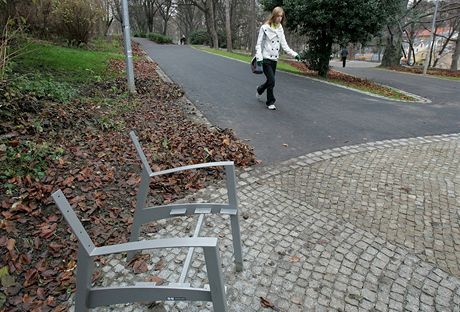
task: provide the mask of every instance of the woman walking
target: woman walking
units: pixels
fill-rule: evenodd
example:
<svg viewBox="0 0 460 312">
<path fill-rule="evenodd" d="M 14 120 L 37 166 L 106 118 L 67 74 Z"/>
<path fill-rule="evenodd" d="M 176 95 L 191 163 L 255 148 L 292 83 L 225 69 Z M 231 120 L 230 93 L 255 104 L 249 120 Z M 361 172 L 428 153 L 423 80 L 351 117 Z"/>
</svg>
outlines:
<svg viewBox="0 0 460 312">
<path fill-rule="evenodd" d="M 280 7 L 275 7 L 272 12 L 271 17 L 262 25 L 260 29 L 256 46 L 256 56 L 257 64 L 263 66 L 263 71 L 266 77 L 266 82 L 257 88 L 257 93 L 256 95 L 259 100 L 262 100 L 262 94 L 267 90 L 267 99 L 266 104 L 268 109 L 275 110 L 276 106 L 273 104 L 277 101 L 274 96 L 273 91 L 275 84 L 275 75 L 277 63 L 279 56 L 280 46 L 286 53 L 299 60 L 301 60 L 299 54 L 292 50 L 288 45 L 285 38 L 282 23 L 284 19 L 284 10 Z"/>
</svg>

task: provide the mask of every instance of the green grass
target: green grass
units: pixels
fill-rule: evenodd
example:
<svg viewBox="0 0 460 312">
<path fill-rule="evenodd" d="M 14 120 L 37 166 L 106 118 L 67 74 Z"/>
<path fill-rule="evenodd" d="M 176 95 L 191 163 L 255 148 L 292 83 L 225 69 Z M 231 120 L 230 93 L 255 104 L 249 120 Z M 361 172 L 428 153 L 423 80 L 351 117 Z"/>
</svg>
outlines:
<svg viewBox="0 0 460 312">
<path fill-rule="evenodd" d="M 114 52 L 119 50 L 116 46 L 107 44 L 104 47 L 101 43 L 97 46 L 103 50 L 93 51 L 80 48 L 69 48 L 47 43 L 31 43 L 26 48 L 24 52 L 20 57 L 16 59 L 16 66 L 12 69 L 21 73 L 39 72 L 51 74 L 58 78 L 70 83 L 86 83 L 106 78 L 113 75 L 106 70 L 109 58 L 123 58 L 122 52 Z"/>
<path fill-rule="evenodd" d="M 96 38 L 92 40 L 89 44 L 89 50 L 92 50 L 102 52 L 108 52 L 116 54 L 122 53 L 123 49 L 123 47 L 121 43 L 121 38 L 115 35 L 113 39 L 109 41 L 105 38 Z"/>
<path fill-rule="evenodd" d="M 246 62 L 249 64 L 251 62 L 252 58 L 251 56 L 246 54 L 238 53 L 233 52 L 233 53 L 225 51 L 226 50 L 219 50 L 203 46 L 200 46 L 196 45 L 192 47 L 194 47 L 200 50 L 223 56 L 230 58 L 235 59 Z M 298 74 L 303 74 L 299 70 L 292 66 L 280 60 L 277 65 L 277 70 L 279 70 L 293 73 Z"/>
<path fill-rule="evenodd" d="M 442 76 L 444 75 L 432 75 L 438 78 L 449 80 L 454 80 L 459 81 L 460 79 L 460 77 Z"/>
</svg>

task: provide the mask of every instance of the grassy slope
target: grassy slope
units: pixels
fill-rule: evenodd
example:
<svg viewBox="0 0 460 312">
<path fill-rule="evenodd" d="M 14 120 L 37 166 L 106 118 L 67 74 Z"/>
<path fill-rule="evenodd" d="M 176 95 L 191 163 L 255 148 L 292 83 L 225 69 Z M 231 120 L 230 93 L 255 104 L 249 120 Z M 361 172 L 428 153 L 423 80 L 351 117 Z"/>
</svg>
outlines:
<svg viewBox="0 0 460 312">
<path fill-rule="evenodd" d="M 14 69 L 20 73 L 26 73 L 37 72 L 50 74 L 69 83 L 85 83 L 103 78 L 113 75 L 106 71 L 107 63 L 110 58 L 122 58 L 124 54 L 116 53 L 118 44 L 108 45 L 101 45 L 95 50 L 69 48 L 45 43 L 36 43 L 29 44 L 20 58 L 16 59 L 16 65 Z"/>
<path fill-rule="evenodd" d="M 226 51 L 200 46 L 194 46 L 195 48 L 215 54 L 223 56 L 234 59 L 237 59 L 245 62 L 250 63 L 250 62 L 252 58 L 250 55 L 238 53 L 231 53 Z M 301 74 L 303 73 L 294 67 L 282 61 L 279 61 L 277 65 L 277 70 L 280 70 L 297 74 Z"/>
</svg>

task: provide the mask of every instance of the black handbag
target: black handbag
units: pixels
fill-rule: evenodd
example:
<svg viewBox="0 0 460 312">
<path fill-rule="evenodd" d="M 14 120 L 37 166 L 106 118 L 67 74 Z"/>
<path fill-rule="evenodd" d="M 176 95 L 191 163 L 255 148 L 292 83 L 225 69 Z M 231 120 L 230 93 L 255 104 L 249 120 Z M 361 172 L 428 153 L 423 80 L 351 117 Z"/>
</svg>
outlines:
<svg viewBox="0 0 460 312">
<path fill-rule="evenodd" d="M 263 72 L 263 70 L 262 65 L 259 65 L 258 66 L 256 57 L 253 57 L 253 58 L 250 65 L 251 65 L 251 69 L 254 74 L 262 74 Z"/>
</svg>

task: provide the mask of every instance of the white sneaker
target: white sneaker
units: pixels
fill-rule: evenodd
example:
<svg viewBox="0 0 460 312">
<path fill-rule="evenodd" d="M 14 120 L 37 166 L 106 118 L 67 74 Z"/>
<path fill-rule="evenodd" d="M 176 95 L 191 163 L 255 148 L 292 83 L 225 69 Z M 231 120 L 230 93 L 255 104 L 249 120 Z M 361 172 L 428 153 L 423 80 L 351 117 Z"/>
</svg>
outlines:
<svg viewBox="0 0 460 312">
<path fill-rule="evenodd" d="M 259 94 L 257 90 L 256 93 L 256 97 L 258 101 L 263 102 L 264 101 L 262 97 L 262 94 Z"/>
<path fill-rule="evenodd" d="M 270 105 L 266 107 L 270 110 L 276 110 L 276 106 L 273 104 Z"/>
</svg>

